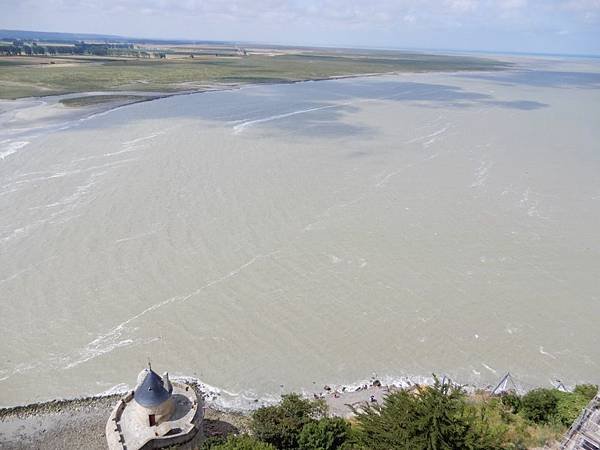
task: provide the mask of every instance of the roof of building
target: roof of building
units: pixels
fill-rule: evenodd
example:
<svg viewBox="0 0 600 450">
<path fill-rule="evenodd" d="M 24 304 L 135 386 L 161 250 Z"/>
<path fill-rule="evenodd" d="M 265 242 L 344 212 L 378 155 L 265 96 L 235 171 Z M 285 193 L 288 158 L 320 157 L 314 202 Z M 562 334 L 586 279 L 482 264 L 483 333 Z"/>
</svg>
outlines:
<svg viewBox="0 0 600 450">
<path fill-rule="evenodd" d="M 161 377 L 151 369 L 148 369 L 145 377 L 141 384 L 137 388 L 134 393 L 134 400 L 143 407 L 154 407 L 159 405 L 168 400 L 171 395 L 165 388 Z"/>
</svg>

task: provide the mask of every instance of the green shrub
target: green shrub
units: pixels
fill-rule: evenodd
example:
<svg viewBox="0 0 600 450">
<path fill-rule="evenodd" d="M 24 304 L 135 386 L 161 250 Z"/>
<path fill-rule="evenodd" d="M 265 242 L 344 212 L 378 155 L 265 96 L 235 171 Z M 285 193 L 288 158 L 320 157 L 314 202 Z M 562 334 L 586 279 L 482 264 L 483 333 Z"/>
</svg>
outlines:
<svg viewBox="0 0 600 450">
<path fill-rule="evenodd" d="M 598 387 L 597 385 L 589 384 L 583 384 L 581 385 L 576 385 L 574 391 L 575 394 L 579 394 L 580 395 L 589 401 L 590 401 L 597 395 L 598 391 Z"/>
<path fill-rule="evenodd" d="M 526 394 L 522 399 L 522 413 L 525 418 L 537 424 L 546 423 L 555 423 L 561 426 L 570 426 L 579 415 L 596 392 L 594 385 L 578 385 L 573 393 L 563 392 L 556 389 L 547 389 L 541 388 L 533 390 Z"/>
<path fill-rule="evenodd" d="M 324 416 L 326 412 L 326 408 L 324 402 L 306 400 L 296 394 L 291 394 L 282 396 L 282 402 L 278 405 L 270 406 L 261 408 L 254 412 L 252 423 L 252 429 L 255 436 L 260 440 L 271 444 L 280 450 L 297 449 L 299 436 L 305 425 L 315 421 Z"/>
<path fill-rule="evenodd" d="M 531 448 L 539 448 L 554 445 L 566 433 L 566 427 L 553 416 L 548 424 L 536 424 L 526 419 L 522 413 L 513 413 L 510 406 L 504 405 L 502 397 L 480 398 L 468 397 L 467 402 L 477 412 L 474 425 L 479 431 L 479 435 L 486 437 L 487 441 L 479 440 L 480 448 L 497 448 L 499 441 L 502 449 L 509 450 L 525 450 Z"/>
<path fill-rule="evenodd" d="M 513 392 L 505 392 L 500 397 L 502 404 L 508 408 L 511 413 L 516 413 L 520 410 L 521 406 L 521 397 Z"/>
<path fill-rule="evenodd" d="M 414 450 L 449 449 L 490 449 L 501 448 L 500 434 L 490 430 L 484 415 L 479 417 L 474 408 L 466 403 L 464 391 L 458 386 L 447 383 L 440 383 L 436 378 L 434 386 L 427 388 L 415 395 L 401 390 L 385 397 L 382 405 L 366 405 L 364 411 L 357 411 L 357 421 L 359 432 L 357 437 L 359 444 L 371 450 L 409 449 Z"/>
<path fill-rule="evenodd" d="M 570 426 L 577 418 L 588 403 L 588 399 L 579 393 L 575 393 L 558 392 L 558 401 L 556 411 L 556 420 L 566 427 Z"/>
<path fill-rule="evenodd" d="M 514 414 L 510 413 L 504 405 L 497 399 L 489 399 L 474 403 L 468 404 L 468 409 L 473 412 L 472 416 L 471 431 L 471 448 L 484 449 L 496 449 L 503 448 L 502 445 L 509 430 L 509 423 L 512 423 L 512 418 Z"/>
<path fill-rule="evenodd" d="M 267 443 L 262 442 L 255 438 L 247 435 L 242 435 L 240 436 L 231 436 L 223 443 L 210 447 L 213 450 L 277 450 L 275 447 Z"/>
<path fill-rule="evenodd" d="M 530 391 L 522 397 L 522 412 L 525 418 L 535 423 L 547 423 L 557 415 L 557 409 L 559 397 L 559 391 L 555 389 L 538 388 Z"/>
<path fill-rule="evenodd" d="M 323 418 L 318 421 L 309 423 L 304 426 L 299 436 L 298 442 L 300 450 L 332 450 L 340 448 L 348 439 L 350 432 L 350 424 L 344 419 L 337 417 L 335 418 Z"/>
<path fill-rule="evenodd" d="M 210 436 L 203 441 L 200 447 L 200 450 L 211 450 L 213 449 L 217 446 L 225 443 L 228 437 L 224 436 Z"/>
</svg>

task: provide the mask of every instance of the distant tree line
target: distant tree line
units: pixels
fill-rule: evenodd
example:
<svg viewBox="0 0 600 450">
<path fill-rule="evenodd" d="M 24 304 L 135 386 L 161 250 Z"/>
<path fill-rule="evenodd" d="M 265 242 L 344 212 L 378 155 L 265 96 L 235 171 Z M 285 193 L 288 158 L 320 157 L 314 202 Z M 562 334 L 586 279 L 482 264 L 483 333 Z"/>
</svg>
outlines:
<svg viewBox="0 0 600 450">
<path fill-rule="evenodd" d="M 76 42 L 65 45 L 54 45 L 50 44 L 42 45 L 36 42 L 25 42 L 21 40 L 13 40 L 11 44 L 0 45 L 0 54 L 13 56 L 22 55 L 86 55 L 103 56 L 128 54 L 126 55 L 138 56 L 139 52 L 135 50 L 134 44 L 126 43 L 87 43 L 83 41 Z"/>
</svg>

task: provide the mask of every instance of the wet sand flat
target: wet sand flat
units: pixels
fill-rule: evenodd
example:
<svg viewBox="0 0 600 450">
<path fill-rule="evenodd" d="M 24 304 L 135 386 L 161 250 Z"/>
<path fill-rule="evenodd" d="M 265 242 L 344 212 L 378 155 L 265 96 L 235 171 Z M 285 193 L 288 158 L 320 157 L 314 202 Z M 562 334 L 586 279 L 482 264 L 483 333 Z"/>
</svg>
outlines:
<svg viewBox="0 0 600 450">
<path fill-rule="evenodd" d="M 12 151 L 0 160 L 0 395 L 0 406 L 124 389 L 150 357 L 157 367 L 221 388 L 217 401 L 237 406 L 292 390 L 310 392 L 326 384 L 351 384 L 376 374 L 386 384 L 406 377 L 418 382 L 436 373 L 479 386 L 493 383 L 508 370 L 526 386 L 546 384 L 557 378 L 568 384 L 600 381 L 599 289 L 600 169 L 600 66 L 597 62 L 524 61 L 519 68 L 502 73 L 412 74 L 264 86 L 168 98 L 128 106 L 29 138 L 21 129 L 16 147 L 9 137 L 1 144 Z"/>
</svg>

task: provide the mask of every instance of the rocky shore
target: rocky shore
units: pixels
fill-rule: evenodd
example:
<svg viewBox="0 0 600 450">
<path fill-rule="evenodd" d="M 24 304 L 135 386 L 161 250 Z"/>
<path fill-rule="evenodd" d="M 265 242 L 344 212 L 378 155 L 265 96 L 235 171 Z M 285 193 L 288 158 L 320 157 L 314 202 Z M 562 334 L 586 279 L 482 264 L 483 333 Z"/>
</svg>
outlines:
<svg viewBox="0 0 600 450">
<path fill-rule="evenodd" d="M 66 450 L 75 449 L 99 450 L 106 448 L 105 428 L 110 412 L 120 395 L 69 400 L 55 401 L 11 408 L 0 409 L 0 449 L 62 449 Z M 247 431 L 248 416 L 241 413 L 220 411 L 210 407 L 205 407 L 204 432 L 206 436 L 216 436 Z"/>
</svg>

